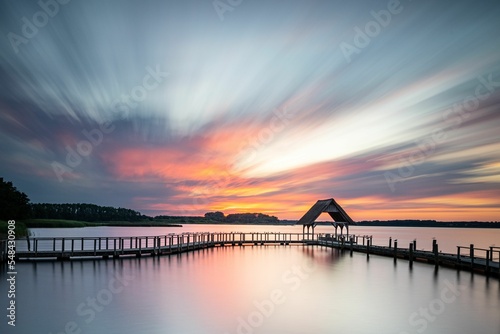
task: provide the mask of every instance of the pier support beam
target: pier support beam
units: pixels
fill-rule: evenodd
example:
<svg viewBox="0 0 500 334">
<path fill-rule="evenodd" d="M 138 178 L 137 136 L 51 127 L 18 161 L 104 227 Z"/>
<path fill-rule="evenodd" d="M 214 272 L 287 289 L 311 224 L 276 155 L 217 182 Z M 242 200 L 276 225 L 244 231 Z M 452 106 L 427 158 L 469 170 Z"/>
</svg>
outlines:
<svg viewBox="0 0 500 334">
<path fill-rule="evenodd" d="M 409 246 L 409 264 L 411 268 L 413 264 L 413 251 L 414 251 L 413 247 L 413 243 L 410 243 Z"/>
<path fill-rule="evenodd" d="M 474 265 L 474 244 L 470 244 L 470 252 L 471 264 L 470 262 L 471 271 L 473 271 Z"/>
<path fill-rule="evenodd" d="M 398 242 L 396 238 L 394 241 L 394 254 L 393 252 L 394 262 L 398 261 L 397 260 L 397 254 Z"/>
<path fill-rule="evenodd" d="M 371 243 L 369 238 L 367 241 L 367 248 L 366 246 L 367 254 L 367 259 L 369 259 L 370 251 L 370 245 Z"/>
<path fill-rule="evenodd" d="M 433 239 L 433 246 L 434 260 L 436 268 L 439 266 L 439 256 L 437 240 L 435 239 Z"/>
</svg>

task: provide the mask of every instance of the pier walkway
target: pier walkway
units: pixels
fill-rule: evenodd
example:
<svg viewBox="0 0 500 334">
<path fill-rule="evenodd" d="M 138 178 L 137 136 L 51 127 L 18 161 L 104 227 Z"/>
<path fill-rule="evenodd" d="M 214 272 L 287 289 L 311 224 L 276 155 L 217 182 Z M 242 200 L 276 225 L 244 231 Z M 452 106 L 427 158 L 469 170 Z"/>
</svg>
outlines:
<svg viewBox="0 0 500 334">
<path fill-rule="evenodd" d="M 334 236 L 327 234 L 289 233 L 263 233 L 259 232 L 249 233 L 232 232 L 228 233 L 206 233 L 194 233 L 170 234 L 158 236 L 123 237 L 41 237 L 17 239 L 15 259 L 19 261 L 42 260 L 62 260 L 92 258 L 108 258 L 152 256 L 175 254 L 207 248 L 223 246 L 268 245 L 292 245 L 319 246 L 339 249 L 345 251 L 366 253 L 367 257 L 371 255 L 376 255 L 408 260 L 410 265 L 415 261 L 476 272 L 498 277 L 500 276 L 500 247 L 477 248 L 473 245 L 465 246 L 457 246 L 457 253 L 453 254 L 439 252 L 437 241 L 433 240 L 433 251 L 416 250 L 416 241 L 409 244 L 407 248 L 398 247 L 397 241 L 389 240 L 388 246 L 373 245 L 373 238 L 369 236 L 360 236 L 348 235 Z M 4 262 L 7 258 L 6 252 L 2 252 Z"/>
</svg>

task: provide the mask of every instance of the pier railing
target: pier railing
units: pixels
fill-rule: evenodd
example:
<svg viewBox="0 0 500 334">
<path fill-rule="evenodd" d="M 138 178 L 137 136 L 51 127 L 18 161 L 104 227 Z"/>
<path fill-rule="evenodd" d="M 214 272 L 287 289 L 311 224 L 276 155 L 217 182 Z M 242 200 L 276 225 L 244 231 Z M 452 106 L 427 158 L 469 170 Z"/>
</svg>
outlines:
<svg viewBox="0 0 500 334">
<path fill-rule="evenodd" d="M 155 236 L 121 237 L 36 237 L 16 239 L 16 259 L 55 258 L 60 260 L 74 258 L 97 257 L 105 258 L 112 257 L 172 254 L 211 247 L 230 245 L 234 246 L 248 244 L 261 245 L 270 244 L 291 245 L 289 244 L 316 245 L 346 250 L 366 253 L 369 258 L 370 254 L 393 257 L 395 261 L 399 258 L 408 259 L 411 266 L 413 261 L 433 263 L 437 266 L 441 265 L 500 275 L 500 247 L 478 248 L 472 244 L 468 246 L 457 246 L 457 254 L 439 252 L 438 240 L 432 239 L 432 250 L 417 250 L 416 241 L 410 242 L 407 249 L 398 245 L 398 240 L 389 238 L 387 246 L 374 245 L 372 235 L 340 235 L 304 233 L 242 232 L 226 232 L 222 233 L 198 232 L 194 233 L 186 232 L 179 234 L 171 234 Z"/>
<path fill-rule="evenodd" d="M 135 255 L 139 256 L 146 253 L 155 254 L 164 254 L 218 245 L 257 244 L 277 243 L 281 244 L 300 243 L 310 243 L 318 240 L 318 235 L 297 233 L 250 232 L 250 233 L 237 232 L 221 233 L 200 232 L 194 233 L 187 232 L 180 234 L 171 234 L 156 236 L 118 237 L 30 237 L 16 240 L 16 258 L 29 258 L 52 257 L 61 258 L 98 256 L 109 257 L 107 256 Z"/>
<path fill-rule="evenodd" d="M 373 245 L 373 236 L 364 236 L 362 245 L 358 243 L 360 237 L 351 235 L 348 236 L 334 237 L 327 235 L 318 235 L 318 245 L 347 250 L 361 252 L 366 253 L 368 258 L 371 254 L 393 257 L 395 262 L 399 258 L 409 260 L 410 265 L 415 261 L 435 264 L 436 267 L 441 265 L 483 273 L 489 275 L 500 276 L 500 247 L 492 246 L 487 249 L 476 247 L 471 243 L 468 247 L 462 246 L 457 246 L 457 254 L 439 252 L 439 246 L 436 239 L 432 239 L 432 250 L 417 250 L 416 245 L 416 239 L 409 243 L 408 248 L 398 247 L 398 240 L 390 238 L 387 246 Z"/>
<path fill-rule="evenodd" d="M 472 244 L 469 246 L 457 246 L 457 258 L 459 259 L 463 257 L 468 257 L 472 259 L 476 257 L 483 258 L 489 261 L 496 261 L 496 262 L 500 261 L 500 247 L 490 246 L 489 249 L 481 248 L 477 248 Z"/>
</svg>

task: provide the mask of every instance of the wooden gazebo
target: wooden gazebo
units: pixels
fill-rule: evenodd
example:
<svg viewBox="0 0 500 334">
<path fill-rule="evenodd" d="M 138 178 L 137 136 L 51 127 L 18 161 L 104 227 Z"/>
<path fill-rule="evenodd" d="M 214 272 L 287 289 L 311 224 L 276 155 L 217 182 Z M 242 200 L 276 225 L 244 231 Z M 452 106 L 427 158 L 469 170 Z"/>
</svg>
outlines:
<svg viewBox="0 0 500 334">
<path fill-rule="evenodd" d="M 349 216 L 341 206 L 332 198 L 328 199 L 318 200 L 300 219 L 296 224 L 300 224 L 303 225 L 303 235 L 307 227 L 307 235 L 311 227 L 313 236 L 314 234 L 314 228 L 316 225 L 316 220 L 320 215 L 321 213 L 326 212 L 330 215 L 333 220 L 332 224 L 335 228 L 335 236 L 337 236 L 337 228 L 340 227 L 342 236 L 343 232 L 343 228 L 346 227 L 348 236 L 349 232 L 349 224 L 355 225 L 356 224 Z"/>
</svg>

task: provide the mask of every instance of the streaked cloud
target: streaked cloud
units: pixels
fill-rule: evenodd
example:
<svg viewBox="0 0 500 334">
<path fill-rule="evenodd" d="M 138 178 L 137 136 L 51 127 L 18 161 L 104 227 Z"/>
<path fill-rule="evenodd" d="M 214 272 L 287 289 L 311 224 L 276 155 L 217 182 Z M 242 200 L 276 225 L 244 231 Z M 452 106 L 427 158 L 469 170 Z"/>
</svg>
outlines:
<svg viewBox="0 0 500 334">
<path fill-rule="evenodd" d="M 318 198 L 336 197 L 356 219 L 419 218 L 449 220 L 498 220 L 500 204 L 499 179 L 500 76 L 499 5 L 494 1 L 472 3 L 465 1 L 400 1 L 404 9 L 348 63 L 338 45 L 352 42 L 358 27 L 374 19 L 370 12 L 386 9 L 388 1 L 361 1 L 348 5 L 339 1 L 244 2 L 221 21 L 210 1 L 95 1 L 73 1 L 64 6 L 16 53 L 7 36 L 11 32 L 22 35 L 23 17 L 30 19 L 41 7 L 30 1 L 3 2 L 0 6 L 0 28 L 6 37 L 0 41 L 0 123 L 1 175 L 29 194 L 33 202 L 85 202 L 130 207 L 148 214 L 199 214 L 216 209 L 227 213 L 256 211 L 297 219 Z M 147 88 L 152 71 L 163 73 L 153 87 Z M 68 163 L 68 157 L 77 159 L 78 163 Z"/>
</svg>

